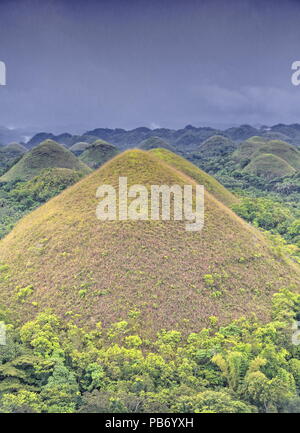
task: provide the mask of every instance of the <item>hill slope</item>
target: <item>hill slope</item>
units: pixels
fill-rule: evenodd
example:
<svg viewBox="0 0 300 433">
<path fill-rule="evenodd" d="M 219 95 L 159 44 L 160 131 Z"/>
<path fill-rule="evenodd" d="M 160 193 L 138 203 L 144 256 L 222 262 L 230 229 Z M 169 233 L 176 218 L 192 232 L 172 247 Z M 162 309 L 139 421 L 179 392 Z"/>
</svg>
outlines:
<svg viewBox="0 0 300 433">
<path fill-rule="evenodd" d="M 237 198 L 214 178 L 200 169 L 190 162 L 176 154 L 173 153 L 165 149 L 153 149 L 151 153 L 185 174 L 195 180 L 198 184 L 202 185 L 221 202 L 226 205 L 229 206 L 238 202 Z"/>
<path fill-rule="evenodd" d="M 81 155 L 87 148 L 91 146 L 91 143 L 85 142 L 78 142 L 74 144 L 68 149 L 77 156 Z"/>
<path fill-rule="evenodd" d="M 233 159 L 239 162 L 240 165 L 243 169 L 245 166 L 245 171 L 252 173 L 260 172 L 260 175 L 269 178 L 275 178 L 282 173 L 282 176 L 293 174 L 293 171 L 300 171 L 300 152 L 297 148 L 290 144 L 280 140 L 267 140 L 261 137 L 252 137 L 241 144 L 239 148 L 233 153 Z M 264 166 L 267 170 L 265 176 L 262 169 Z M 274 162 L 274 169 L 272 174 L 272 168 Z M 269 157 L 273 154 L 273 158 Z"/>
<path fill-rule="evenodd" d="M 18 143 L 11 143 L 11 144 L 4 146 L 0 146 L 0 173 L 5 171 L 9 169 L 27 150 L 24 146 Z"/>
<path fill-rule="evenodd" d="M 6 173 L 0 178 L 0 180 L 5 182 L 19 179 L 20 180 L 28 180 L 38 175 L 44 168 L 66 168 L 86 174 L 90 172 L 89 168 L 75 157 L 72 153 L 61 145 L 51 140 L 47 140 L 45 141 L 28 152 Z"/>
<path fill-rule="evenodd" d="M 275 155 L 266 153 L 261 153 L 254 157 L 249 164 L 245 167 L 244 171 L 251 174 L 258 176 L 262 176 L 267 179 L 271 179 L 278 178 L 286 176 L 290 176 L 296 173 L 296 170 L 287 162 L 283 159 Z"/>
<path fill-rule="evenodd" d="M 237 145 L 233 141 L 226 137 L 218 135 L 216 135 L 209 138 L 200 144 L 199 148 L 199 152 L 200 152 L 202 156 L 207 157 L 226 155 L 233 152 L 236 149 Z"/>
<path fill-rule="evenodd" d="M 97 140 L 92 144 L 80 155 L 79 159 L 93 169 L 95 169 L 99 167 L 119 153 L 119 151 L 117 147 L 113 145 L 102 140 Z"/>
<path fill-rule="evenodd" d="M 164 140 L 158 137 L 151 137 L 147 139 L 142 141 L 139 146 L 140 149 L 143 150 L 149 150 L 157 148 L 163 148 L 167 149 L 171 151 L 175 151 L 175 148 Z"/>
<path fill-rule="evenodd" d="M 119 176 L 128 176 L 128 184 L 168 184 L 194 184 L 191 179 L 160 160 L 150 153 L 134 150 L 119 155 L 92 174 L 66 190 L 21 220 L 10 234 L 0 242 L 0 288 L 1 302 L 12 308 L 23 321 L 49 306 L 61 316 L 73 314 L 87 326 L 101 321 L 106 325 L 116 320 L 127 319 L 129 311 L 139 311 L 144 334 L 152 334 L 162 328 L 170 329 L 195 330 L 207 323 L 210 315 L 219 316 L 221 324 L 241 315 L 249 315 L 254 311 L 260 318 L 266 318 L 270 310 L 271 296 L 274 291 L 292 284 L 299 285 L 299 271 L 284 260 L 274 256 L 263 236 L 206 192 L 205 199 L 205 225 L 202 232 L 187 232 L 183 221 L 98 221 L 95 216 L 95 210 L 99 201 L 96 197 L 96 189 L 103 183 L 118 186 Z"/>
</svg>

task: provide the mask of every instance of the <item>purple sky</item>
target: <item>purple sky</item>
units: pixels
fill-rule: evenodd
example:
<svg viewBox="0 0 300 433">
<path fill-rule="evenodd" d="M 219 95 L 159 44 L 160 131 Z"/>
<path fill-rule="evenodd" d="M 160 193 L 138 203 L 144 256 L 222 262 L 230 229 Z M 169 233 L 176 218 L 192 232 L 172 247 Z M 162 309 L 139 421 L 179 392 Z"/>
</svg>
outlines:
<svg viewBox="0 0 300 433">
<path fill-rule="evenodd" d="M 115 127 L 132 128 L 138 126 L 181 128 L 187 124 L 221 126 L 245 123 L 266 124 L 300 122 L 300 87 L 291 86 L 291 62 L 300 59 L 300 1 L 252 0 L 219 1 L 167 0 L 154 1 L 134 0 L 111 1 L 18 0 L 0 0 L 0 59 L 7 64 L 7 87 L 0 87 L 0 125 L 15 127 L 31 127 L 59 132 L 63 130 L 80 131 L 96 127 Z"/>
</svg>

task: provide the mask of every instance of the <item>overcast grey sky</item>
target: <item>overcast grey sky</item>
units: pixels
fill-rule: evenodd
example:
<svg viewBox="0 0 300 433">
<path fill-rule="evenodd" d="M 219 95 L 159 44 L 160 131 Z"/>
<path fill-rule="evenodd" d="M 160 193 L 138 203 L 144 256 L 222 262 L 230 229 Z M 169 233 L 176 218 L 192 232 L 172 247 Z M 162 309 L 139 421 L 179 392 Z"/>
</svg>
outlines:
<svg viewBox="0 0 300 433">
<path fill-rule="evenodd" d="M 300 59 L 300 1 L 252 0 L 201 1 L 185 0 L 162 0 L 158 1 L 128 0 L 93 1 L 65 0 L 0 0 L 0 59 L 7 64 L 7 87 L 0 87 L 0 125 L 19 127 L 34 127 L 40 130 L 83 130 L 96 127 L 115 127 L 132 128 L 140 125 L 179 128 L 187 124 L 200 125 L 265 124 L 300 122 L 300 87 L 291 86 L 291 62 Z"/>
</svg>

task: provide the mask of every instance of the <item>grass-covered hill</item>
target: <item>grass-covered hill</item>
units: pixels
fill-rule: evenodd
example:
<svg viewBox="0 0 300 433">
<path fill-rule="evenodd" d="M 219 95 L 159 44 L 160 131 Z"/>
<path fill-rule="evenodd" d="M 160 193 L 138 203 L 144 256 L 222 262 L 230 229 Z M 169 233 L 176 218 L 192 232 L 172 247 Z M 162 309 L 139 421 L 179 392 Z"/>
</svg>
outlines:
<svg viewBox="0 0 300 433">
<path fill-rule="evenodd" d="M 87 148 L 91 146 L 91 143 L 85 142 L 77 142 L 68 149 L 77 156 L 80 156 Z"/>
<path fill-rule="evenodd" d="M 183 173 L 190 177 L 200 185 L 204 185 L 207 190 L 216 198 L 225 205 L 230 206 L 237 203 L 238 199 L 228 190 L 218 182 L 218 181 L 184 158 L 176 154 L 165 149 L 155 149 L 150 152 Z"/>
<path fill-rule="evenodd" d="M 66 168 L 77 171 L 81 173 L 86 174 L 91 171 L 89 167 L 79 160 L 68 150 L 61 145 L 51 140 L 47 140 L 45 141 L 28 152 L 0 178 L 0 181 L 5 182 L 20 180 L 25 181 L 37 176 L 40 172 L 46 168 Z"/>
<path fill-rule="evenodd" d="M 266 142 L 266 140 L 259 136 L 254 136 L 250 138 L 241 143 L 237 150 L 233 153 L 233 159 L 237 161 L 242 165 L 249 163 L 250 159 L 252 156 L 260 147 L 262 145 Z"/>
<path fill-rule="evenodd" d="M 80 160 L 87 165 L 93 169 L 95 169 L 99 167 L 119 153 L 119 151 L 117 147 L 105 141 L 98 139 L 84 151 L 80 156 Z"/>
<path fill-rule="evenodd" d="M 1 153 L 2 152 L 5 152 L 12 155 L 13 156 L 18 156 L 23 154 L 27 152 L 27 148 L 23 145 L 15 142 L 13 142 L 9 144 L 0 148 Z"/>
<path fill-rule="evenodd" d="M 300 151 L 295 146 L 280 140 L 267 140 L 261 137 L 256 137 L 256 136 L 244 141 L 233 154 L 233 159 L 238 162 L 245 172 L 264 177 L 267 179 L 288 176 L 300 170 Z"/>
<path fill-rule="evenodd" d="M 0 146 L 0 174 L 4 172 L 14 164 L 27 150 L 24 146 L 18 143 L 11 143 L 5 146 Z"/>
<path fill-rule="evenodd" d="M 235 317 L 255 313 L 262 319 L 269 317 L 272 293 L 282 287 L 293 285 L 299 287 L 300 277 L 298 269 L 284 258 L 276 255 L 261 233 L 243 221 L 207 192 L 205 196 L 205 226 L 201 232 L 187 232 L 183 221 L 100 221 L 96 219 L 95 210 L 99 201 L 96 197 L 97 188 L 102 184 L 110 184 L 118 188 L 119 176 L 128 176 L 128 185 L 135 184 L 151 185 L 156 184 L 178 185 L 195 184 L 192 179 L 166 163 L 150 152 L 132 150 L 117 156 L 93 173 L 69 188 L 21 220 L 10 234 L 0 241 L 0 294 L 2 304 L 7 305 L 22 321 L 35 316 L 37 312 L 49 307 L 63 318 L 72 314 L 87 327 L 101 321 L 105 325 L 139 313 L 143 334 L 150 335 L 163 328 L 187 331 L 198 330 L 209 321 L 209 316 L 218 316 L 221 324 Z"/>
<path fill-rule="evenodd" d="M 167 149 L 171 151 L 175 151 L 175 149 L 174 147 L 164 140 L 158 137 L 151 137 L 147 139 L 142 141 L 139 146 L 140 149 L 143 150 L 149 150 L 157 148 L 163 148 Z"/>
<path fill-rule="evenodd" d="M 215 135 L 202 142 L 199 147 L 199 151 L 203 157 L 212 157 L 217 156 L 226 155 L 233 152 L 237 148 L 237 144 L 230 139 L 226 137 L 219 135 Z"/>
<path fill-rule="evenodd" d="M 244 168 L 244 172 L 257 176 L 261 176 L 267 179 L 279 178 L 292 175 L 296 173 L 296 170 L 287 162 L 283 159 L 274 154 L 262 153 L 254 157 L 248 165 Z"/>
<path fill-rule="evenodd" d="M 41 171 L 38 175 L 26 182 L 21 182 L 3 183 L 0 187 L 0 239 L 10 232 L 15 224 L 19 220 L 25 215 L 58 194 L 63 190 L 76 182 L 84 175 L 80 172 L 64 168 L 49 168 Z"/>
</svg>

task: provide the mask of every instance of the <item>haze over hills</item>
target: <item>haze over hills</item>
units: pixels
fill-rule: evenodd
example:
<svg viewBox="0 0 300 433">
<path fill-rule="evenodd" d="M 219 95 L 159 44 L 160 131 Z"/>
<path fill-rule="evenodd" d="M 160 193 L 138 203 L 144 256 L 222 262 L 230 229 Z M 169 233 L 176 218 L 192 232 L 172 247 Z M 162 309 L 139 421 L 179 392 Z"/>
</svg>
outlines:
<svg viewBox="0 0 300 433">
<path fill-rule="evenodd" d="M 140 149 L 143 150 L 150 150 L 156 148 L 163 148 L 167 149 L 171 151 L 175 151 L 175 148 L 163 139 L 154 136 L 142 141 L 139 146 Z"/>
<path fill-rule="evenodd" d="M 209 316 L 216 315 L 222 324 L 234 317 L 256 313 L 261 319 L 269 316 L 272 293 L 281 287 L 292 285 L 298 286 L 300 281 L 299 269 L 282 257 L 276 256 L 268 242 L 260 232 L 243 221 L 206 191 L 205 198 L 205 225 L 202 232 L 187 232 L 183 221 L 100 221 L 96 219 L 95 212 L 98 202 L 96 191 L 99 185 L 108 183 L 118 188 L 118 176 L 128 176 L 128 185 L 137 184 L 149 185 L 156 184 L 195 184 L 192 179 L 164 162 L 150 152 L 131 150 L 117 156 L 93 173 L 48 202 L 21 220 L 10 234 L 0 241 L 0 260 L 2 267 L 0 290 L 2 301 L 12 309 L 24 321 L 47 307 L 63 317 L 71 311 L 87 326 L 102 321 L 105 325 L 125 317 L 130 310 L 140 310 L 143 323 L 143 334 L 152 334 L 161 329 L 199 330 L 207 321 Z M 19 289 L 27 287 L 28 296 L 20 302 L 17 295 Z"/>
<path fill-rule="evenodd" d="M 199 152 L 206 157 L 220 156 L 225 155 L 231 153 L 236 149 L 238 145 L 232 140 L 224 136 L 218 135 L 214 135 L 202 142 L 199 146 Z"/>
<path fill-rule="evenodd" d="M 270 127 L 262 126 L 257 128 L 249 125 L 244 125 L 228 128 L 223 130 L 204 126 L 200 127 L 195 127 L 189 124 L 184 128 L 176 130 L 165 128 L 158 128 L 152 129 L 145 127 L 140 127 L 130 130 L 119 128 L 112 129 L 108 128 L 98 128 L 84 132 L 82 135 L 73 135 L 67 132 L 56 135 L 52 133 L 41 132 L 33 136 L 26 144 L 29 149 L 37 145 L 47 139 L 51 139 L 68 147 L 80 141 L 91 143 L 98 138 L 113 144 L 122 149 L 138 147 L 141 142 L 151 137 L 159 137 L 179 149 L 184 149 L 196 147 L 205 140 L 216 135 L 221 135 L 239 143 L 253 136 L 261 136 L 270 139 L 278 139 L 290 142 L 291 144 L 300 145 L 300 124 L 294 124 L 288 125 L 278 124 Z"/>
<path fill-rule="evenodd" d="M 44 168 L 67 168 L 78 171 L 84 174 L 90 173 L 90 168 L 82 162 L 77 159 L 70 151 L 52 140 L 46 140 L 28 152 L 0 178 L 1 181 L 6 182 L 16 180 L 28 180 L 39 174 Z"/>
<path fill-rule="evenodd" d="M 69 149 L 74 155 L 79 156 L 92 144 L 90 143 L 80 141 L 82 142 L 78 142 L 72 145 Z"/>
<path fill-rule="evenodd" d="M 22 145 L 18 143 L 11 143 L 5 146 L 0 146 L 0 174 L 6 171 L 25 153 L 27 152 L 27 149 Z"/>
<path fill-rule="evenodd" d="M 98 139 L 91 145 L 86 148 L 80 155 L 79 159 L 88 166 L 93 169 L 97 168 L 113 157 L 119 153 L 119 151 L 117 147 L 103 140 Z"/>
</svg>

